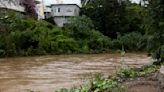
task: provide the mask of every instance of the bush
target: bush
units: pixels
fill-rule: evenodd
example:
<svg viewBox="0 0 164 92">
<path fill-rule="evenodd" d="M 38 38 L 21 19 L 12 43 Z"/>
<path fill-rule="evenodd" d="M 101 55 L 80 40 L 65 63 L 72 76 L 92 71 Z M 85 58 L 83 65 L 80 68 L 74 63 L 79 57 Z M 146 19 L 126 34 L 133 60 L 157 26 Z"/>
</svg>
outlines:
<svg viewBox="0 0 164 92">
<path fill-rule="evenodd" d="M 101 33 L 97 31 L 93 31 L 95 30 L 91 31 L 92 32 L 89 37 L 90 37 L 88 40 L 88 44 L 90 49 L 94 51 L 106 51 L 110 48 L 111 44 L 111 39 L 105 36 Z"/>
<path fill-rule="evenodd" d="M 74 17 L 69 20 L 71 22 L 65 26 L 65 34 L 69 36 L 70 37 L 74 38 L 79 43 L 80 47 L 81 48 L 82 48 L 80 52 L 86 52 L 84 53 L 92 52 L 96 53 L 98 52 L 107 51 L 109 48 L 111 44 L 111 39 L 105 36 L 101 33 L 99 31 L 95 31 L 94 29 L 94 25 L 93 25 L 91 20 L 85 16 L 81 16 L 83 17 Z"/>
<path fill-rule="evenodd" d="M 79 17 L 74 17 L 69 20 L 69 22 L 63 29 L 42 20 L 38 21 L 18 13 L 12 11 L 10 12 L 4 12 L 0 18 L 1 19 L 0 23 L 1 29 L 0 27 L 1 32 L 0 37 L 3 39 L 0 39 L 0 56 L 5 56 L 26 55 L 33 55 L 52 54 L 81 53 L 95 53 L 106 52 L 110 50 L 111 49 L 122 49 L 122 45 L 127 50 L 138 50 L 138 46 L 137 45 L 139 41 L 142 37 L 142 35 L 138 33 L 132 33 L 122 36 L 118 36 L 118 39 L 114 39 L 113 41 L 108 37 L 104 36 L 103 34 L 98 31 L 94 30 L 94 25 L 93 25 L 91 20 L 85 16 Z"/>
<path fill-rule="evenodd" d="M 160 66 L 152 65 L 146 65 L 148 66 L 143 66 L 143 67 L 138 69 L 136 68 L 137 69 L 132 69 L 128 67 L 122 68 L 117 72 L 117 76 L 121 78 L 133 78 L 145 76 L 149 75 L 153 73 L 154 73 L 159 70 Z"/>
<path fill-rule="evenodd" d="M 157 59 L 157 62 L 155 63 L 159 64 L 164 62 L 164 45 L 159 48 L 154 52 L 153 57 Z"/>
<path fill-rule="evenodd" d="M 69 53 L 78 52 L 78 48 L 79 50 L 77 42 L 72 38 L 67 37 L 62 35 L 58 35 L 54 40 L 55 41 L 51 44 L 52 46 L 52 50 L 55 51 L 56 51 L 60 53 Z"/>
<path fill-rule="evenodd" d="M 3 19 L 3 21 L 0 21 L 0 26 L 2 26 L 7 29 L 4 30 L 6 31 L 1 32 L 0 37 L 1 37 L 0 42 L 0 56 L 6 56 L 25 55 L 40 55 L 48 53 L 51 54 L 70 53 L 75 53 L 79 52 L 79 46 L 77 42 L 72 38 L 64 34 L 62 29 L 52 25 L 52 24 L 49 23 L 44 21 L 37 21 L 31 18 L 23 16 L 22 14 L 20 17 L 19 13 L 11 12 L 7 12 L 9 13 L 3 13 L 6 14 L 1 17 L 9 16 L 6 18 L 8 19 Z M 10 24 L 11 22 L 11 26 Z"/>
<path fill-rule="evenodd" d="M 125 50 L 132 51 L 136 51 L 140 49 L 139 43 L 143 37 L 140 33 L 137 33 L 133 32 L 128 34 L 127 34 L 123 36 L 118 36 L 118 38 L 113 40 L 113 42 L 112 40 L 113 46 L 112 45 L 113 49 L 122 49 L 123 46 Z M 146 47 L 141 48 L 143 49 Z"/>
<path fill-rule="evenodd" d="M 82 86 L 79 88 L 66 89 L 62 89 L 58 91 L 54 91 L 57 92 L 125 92 L 125 90 L 123 86 L 119 83 L 118 82 L 118 81 L 110 79 L 106 79 L 101 76 L 102 75 L 97 75 L 93 81 L 91 81 L 90 85 L 86 85 Z"/>
</svg>

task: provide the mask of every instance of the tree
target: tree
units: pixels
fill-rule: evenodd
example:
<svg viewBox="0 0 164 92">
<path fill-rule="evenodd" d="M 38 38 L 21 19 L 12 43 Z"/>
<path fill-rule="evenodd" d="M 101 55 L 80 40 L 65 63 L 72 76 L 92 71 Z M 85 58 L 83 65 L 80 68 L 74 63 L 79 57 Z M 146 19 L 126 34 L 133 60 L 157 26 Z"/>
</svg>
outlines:
<svg viewBox="0 0 164 92">
<path fill-rule="evenodd" d="M 105 30 L 105 26 L 104 28 L 105 22 L 105 14 L 103 13 L 105 13 L 104 9 L 102 5 L 102 0 L 89 0 L 91 1 L 86 4 L 88 5 L 83 6 L 81 10 L 81 15 L 85 15 L 90 18 L 93 22 L 94 26 L 95 24 L 95 29 L 101 31 L 101 32 Z"/>
<path fill-rule="evenodd" d="M 37 16 L 36 9 L 35 8 L 35 4 L 34 0 L 22 0 L 22 4 L 25 8 L 25 10 L 26 14 L 36 18 Z"/>
<path fill-rule="evenodd" d="M 109 36 L 113 38 L 116 38 L 118 33 L 122 34 L 125 29 L 124 29 L 125 27 L 124 22 L 126 21 L 125 18 L 125 13 L 126 15 L 125 11 L 126 5 L 125 1 L 119 0 L 104 0 L 103 4 L 104 8 L 105 22 L 105 29 L 103 33 L 104 33 Z"/>
<path fill-rule="evenodd" d="M 125 26 L 123 33 L 124 34 L 131 32 L 138 32 L 143 34 L 144 36 L 145 32 L 145 31 L 142 27 L 144 20 L 144 19 L 147 14 L 147 12 L 144 7 L 139 5 L 140 4 L 135 4 L 129 3 L 131 4 L 127 5 L 125 9 L 127 9 L 125 11 L 126 15 L 125 13 L 125 17 L 124 21 L 125 25 L 124 28 Z"/>
<path fill-rule="evenodd" d="M 134 27 L 131 23 L 134 19 L 138 24 L 140 24 L 140 18 L 139 20 L 135 20 L 138 18 L 132 19 L 128 19 L 128 17 L 126 17 L 130 9 L 128 11 L 127 7 L 130 3 L 131 4 L 129 0 L 90 0 L 90 1 L 87 5 L 83 7 L 81 12 L 83 16 L 84 15 L 85 15 L 89 17 L 93 20 L 93 22 L 96 28 L 96 30 L 98 30 L 103 33 L 103 34 L 112 38 L 117 38 L 118 34 L 124 34 L 128 32 L 131 32 L 132 27 Z M 138 12 L 140 9 L 140 7 L 134 5 L 130 7 L 132 7 L 137 8 L 135 7 L 139 8 L 138 11 L 135 11 L 134 9 L 133 13 L 139 16 Z M 139 26 L 135 26 L 136 29 L 134 30 L 138 30 Z M 130 23 L 132 26 L 129 29 Z M 132 31 L 134 31 L 133 29 Z"/>
<path fill-rule="evenodd" d="M 145 23 L 146 29 L 146 34 L 148 37 L 148 47 L 149 51 L 153 53 L 154 57 L 158 60 L 159 63 L 164 62 L 164 1 L 162 0 L 144 0 L 148 2 L 148 4 L 147 8 L 149 12 L 149 18 L 147 18 L 147 21 L 149 21 Z"/>
</svg>

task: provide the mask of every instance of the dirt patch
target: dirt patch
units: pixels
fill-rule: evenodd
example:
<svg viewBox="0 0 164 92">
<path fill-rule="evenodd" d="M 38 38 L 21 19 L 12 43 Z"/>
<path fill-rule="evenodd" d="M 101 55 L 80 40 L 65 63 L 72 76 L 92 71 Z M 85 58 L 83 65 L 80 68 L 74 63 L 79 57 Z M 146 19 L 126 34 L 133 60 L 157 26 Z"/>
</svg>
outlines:
<svg viewBox="0 0 164 92">
<path fill-rule="evenodd" d="M 127 91 L 128 92 L 164 92 L 164 90 L 161 90 L 159 86 L 158 78 L 157 77 L 157 73 L 156 73 L 154 74 L 153 74 L 147 77 L 142 77 L 134 79 L 129 79 L 127 80 L 123 83 Z"/>
<path fill-rule="evenodd" d="M 132 81 L 126 84 L 127 90 L 129 92 L 159 92 L 158 88 L 157 84 L 158 86 L 158 82 L 156 81 Z"/>
</svg>

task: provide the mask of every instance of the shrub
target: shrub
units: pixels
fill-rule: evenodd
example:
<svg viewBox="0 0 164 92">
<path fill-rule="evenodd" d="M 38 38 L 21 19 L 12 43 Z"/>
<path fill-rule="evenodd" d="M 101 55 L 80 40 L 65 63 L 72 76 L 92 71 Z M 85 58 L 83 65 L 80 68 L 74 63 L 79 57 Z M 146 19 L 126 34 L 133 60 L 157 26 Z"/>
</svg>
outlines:
<svg viewBox="0 0 164 92">
<path fill-rule="evenodd" d="M 127 34 L 123 36 L 118 36 L 118 38 L 113 40 L 113 46 L 111 46 L 115 49 L 121 49 L 123 46 L 125 50 L 134 51 L 135 50 L 136 52 L 139 48 L 140 49 L 139 45 L 138 45 L 140 41 L 143 37 L 140 33 L 139 33 L 132 32 L 132 33 Z"/>
<path fill-rule="evenodd" d="M 98 31 L 94 30 L 94 25 L 93 25 L 91 20 L 85 16 L 79 17 L 74 17 L 69 20 L 69 24 L 66 25 L 64 29 L 55 26 L 43 20 L 37 21 L 33 19 L 14 12 L 13 11 L 11 12 L 4 12 L 0 18 L 1 19 L 0 24 L 3 28 L 0 28 L 4 32 L 1 32 L 0 37 L 3 39 L 0 39 L 0 55 L 6 56 L 25 55 L 40 55 L 49 53 L 50 54 L 72 53 L 96 53 L 108 51 L 111 49 L 121 49 L 123 45 L 126 50 L 137 50 L 138 48 L 137 44 L 142 37 L 142 35 L 138 33 L 131 33 L 123 36 L 119 36 L 118 39 L 114 39 L 113 41 L 108 37 L 104 36 L 103 34 Z"/>
<path fill-rule="evenodd" d="M 91 31 L 92 32 L 89 37 L 90 37 L 88 40 L 88 44 L 90 49 L 94 51 L 105 51 L 109 49 L 111 45 L 111 39 L 105 36 L 101 33 L 97 31 L 93 31 L 95 30 Z"/>
<path fill-rule="evenodd" d="M 52 46 L 52 50 L 54 50 L 60 53 L 71 53 L 79 51 L 78 50 L 78 45 L 76 41 L 72 38 L 67 37 L 62 35 L 57 35 L 59 36 L 55 36 L 57 37 L 55 38 L 53 43 L 51 44 Z"/>
<path fill-rule="evenodd" d="M 155 63 L 159 64 L 164 62 L 164 45 L 161 46 L 161 47 L 157 49 L 153 55 L 153 57 L 157 59 L 157 62 Z"/>
<path fill-rule="evenodd" d="M 79 88 L 66 89 L 62 89 L 58 91 L 54 91 L 57 92 L 125 92 L 125 90 L 123 86 L 119 84 L 116 80 L 108 79 L 103 78 L 101 75 L 97 75 L 93 81 L 91 81 L 90 85 L 86 85 L 82 86 Z"/>
<path fill-rule="evenodd" d="M 81 16 L 83 17 L 74 17 L 69 20 L 71 22 L 65 26 L 65 34 L 69 36 L 70 37 L 74 38 L 79 43 L 80 47 L 81 48 L 82 48 L 80 52 L 88 53 L 89 52 L 95 52 L 93 53 L 98 52 L 106 51 L 108 50 L 110 45 L 111 45 L 111 39 L 105 36 L 101 33 L 99 31 L 95 31 L 94 29 L 94 25 L 93 25 L 91 20 L 85 16 Z"/>
<path fill-rule="evenodd" d="M 128 67 L 121 68 L 117 73 L 117 76 L 121 78 L 133 78 L 145 76 L 149 75 L 156 72 L 157 71 L 159 71 L 157 70 L 161 67 L 160 66 L 152 65 L 145 65 L 147 66 L 143 66 L 143 67 L 138 69 L 136 68 L 137 69 L 132 69 Z"/>
<path fill-rule="evenodd" d="M 22 24 L 21 26 L 22 23 L 22 20 L 20 20 L 24 18 L 24 16 L 22 14 L 18 13 L 15 12 L 10 10 L 11 11 L 2 10 L 4 11 L 0 11 L 0 32 L 5 32 L 13 30 L 20 28 L 22 28 Z"/>
</svg>

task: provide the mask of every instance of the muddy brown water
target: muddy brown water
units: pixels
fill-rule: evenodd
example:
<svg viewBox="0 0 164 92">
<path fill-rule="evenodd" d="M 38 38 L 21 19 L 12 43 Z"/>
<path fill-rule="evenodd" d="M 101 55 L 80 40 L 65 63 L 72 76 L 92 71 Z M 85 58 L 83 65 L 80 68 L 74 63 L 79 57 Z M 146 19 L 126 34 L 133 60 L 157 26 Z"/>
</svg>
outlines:
<svg viewBox="0 0 164 92">
<path fill-rule="evenodd" d="M 141 67 L 142 65 L 149 64 L 152 59 L 145 54 L 141 53 L 127 53 L 124 58 L 125 59 L 122 59 L 119 53 L 117 54 L 101 54 L 81 55 L 59 55 L 49 56 L 31 57 L 11 58 L 4 58 L 0 59 L 0 92 L 25 92 L 29 89 L 36 91 L 47 92 L 55 92 L 53 91 L 64 87 L 68 88 L 86 83 L 91 77 L 90 76 L 97 73 L 101 73 L 105 75 L 110 75 L 114 73 L 116 69 L 118 69 L 122 64 L 121 60 L 124 60 L 124 64 L 129 66 L 132 67 Z"/>
</svg>

